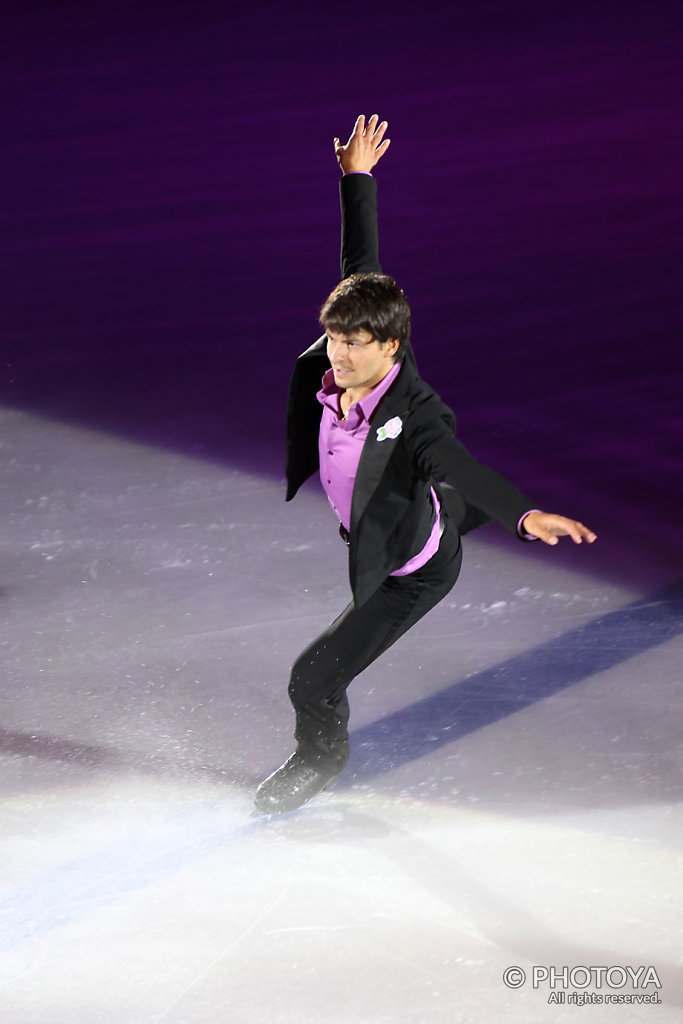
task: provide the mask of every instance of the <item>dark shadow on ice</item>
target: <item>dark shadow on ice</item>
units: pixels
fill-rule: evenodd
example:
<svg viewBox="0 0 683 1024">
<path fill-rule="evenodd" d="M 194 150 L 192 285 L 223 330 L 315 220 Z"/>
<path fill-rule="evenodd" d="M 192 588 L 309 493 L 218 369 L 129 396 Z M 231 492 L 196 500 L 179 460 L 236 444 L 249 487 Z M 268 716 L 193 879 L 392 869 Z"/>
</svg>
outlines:
<svg viewBox="0 0 683 1024">
<path fill-rule="evenodd" d="M 42 760 L 50 760 L 76 763 L 85 767 L 103 767 L 112 765 L 117 758 L 117 752 L 103 747 L 99 747 L 36 733 L 26 733 L 8 730 L 0 730 L 0 753 L 10 756 L 33 757 Z"/>
<path fill-rule="evenodd" d="M 683 629 L 683 582 L 679 582 L 547 642 L 399 710 L 354 732 L 349 767 L 356 781 L 367 779 L 429 754 L 457 739 L 500 720 L 587 678 L 620 664 L 677 636 Z"/>
<path fill-rule="evenodd" d="M 106 746 L 98 746 L 40 733 L 28 733 L 0 729 L 0 755 L 31 758 L 43 761 L 64 763 L 82 769 L 102 769 L 114 772 L 133 772 L 145 775 L 160 776 L 177 779 L 183 777 L 232 784 L 247 788 L 255 785 L 255 779 L 230 766 L 218 767 L 187 759 L 170 759 L 158 756 L 155 752 L 125 751 Z"/>
</svg>

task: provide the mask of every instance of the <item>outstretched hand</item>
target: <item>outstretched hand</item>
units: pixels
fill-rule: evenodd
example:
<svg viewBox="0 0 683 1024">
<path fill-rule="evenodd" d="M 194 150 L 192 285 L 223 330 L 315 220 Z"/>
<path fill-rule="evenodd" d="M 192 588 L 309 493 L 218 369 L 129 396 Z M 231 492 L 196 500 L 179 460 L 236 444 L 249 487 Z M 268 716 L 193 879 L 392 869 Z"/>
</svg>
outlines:
<svg viewBox="0 0 683 1024">
<path fill-rule="evenodd" d="M 364 115 L 359 115 L 349 138 L 345 146 L 338 137 L 334 139 L 335 153 L 340 167 L 343 173 L 363 172 L 370 173 L 372 169 L 386 152 L 390 144 L 390 140 L 383 138 L 388 126 L 388 122 L 383 120 L 380 124 L 378 115 L 373 114 L 366 123 Z"/>
<path fill-rule="evenodd" d="M 584 540 L 592 544 L 597 538 L 595 534 L 580 522 L 555 514 L 546 513 L 539 511 L 532 511 L 524 519 L 521 525 L 526 532 L 550 545 L 556 545 L 560 536 L 570 536 L 575 543 L 580 544 Z"/>
</svg>

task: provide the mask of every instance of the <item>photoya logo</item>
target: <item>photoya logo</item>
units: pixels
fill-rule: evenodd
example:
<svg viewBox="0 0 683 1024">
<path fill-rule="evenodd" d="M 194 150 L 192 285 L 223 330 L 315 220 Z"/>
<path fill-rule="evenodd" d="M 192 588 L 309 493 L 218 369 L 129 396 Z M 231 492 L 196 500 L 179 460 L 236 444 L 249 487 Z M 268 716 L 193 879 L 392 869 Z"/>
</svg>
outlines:
<svg viewBox="0 0 683 1024">
<path fill-rule="evenodd" d="M 546 983 L 552 990 L 558 987 L 577 989 L 596 988 L 623 989 L 629 982 L 632 989 L 654 987 L 660 990 L 661 984 L 656 969 L 652 966 L 635 968 L 628 966 L 578 966 L 573 968 L 565 967 L 560 968 L 535 966 L 532 971 L 532 984 L 535 989 Z"/>
<path fill-rule="evenodd" d="M 531 973 L 531 985 L 535 989 L 547 986 L 556 997 L 548 1001 L 564 1002 L 566 990 L 570 989 L 566 1002 L 659 1002 L 658 991 L 662 988 L 656 969 L 652 966 L 580 966 L 576 967 L 534 966 Z M 526 971 L 517 965 L 506 969 L 503 974 L 504 983 L 508 988 L 517 989 L 525 985 L 528 979 Z M 632 990 L 651 990 L 647 992 L 642 991 L 638 994 L 623 993 L 619 995 L 593 995 L 585 992 L 589 987 L 597 989 L 622 990 L 627 986 Z"/>
</svg>

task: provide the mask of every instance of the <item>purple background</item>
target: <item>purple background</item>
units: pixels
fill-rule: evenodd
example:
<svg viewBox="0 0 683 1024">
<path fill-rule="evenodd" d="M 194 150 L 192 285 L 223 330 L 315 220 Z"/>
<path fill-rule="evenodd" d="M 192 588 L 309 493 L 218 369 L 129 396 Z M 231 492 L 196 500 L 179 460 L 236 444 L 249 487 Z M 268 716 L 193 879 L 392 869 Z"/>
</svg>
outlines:
<svg viewBox="0 0 683 1024">
<path fill-rule="evenodd" d="M 682 15 L 680 5 L 480 2 L 396 5 L 235 3 L 5 4 L 0 22 L 2 87 L 5 108 L 1 402 L 257 470 L 282 473 L 284 397 L 293 357 L 317 336 L 316 309 L 338 278 L 338 199 L 332 137 L 348 133 L 358 112 L 388 117 L 392 145 L 379 170 L 381 261 L 406 290 L 413 305 L 415 346 L 421 370 L 459 414 L 461 437 L 475 453 L 510 476 L 543 505 L 583 518 L 601 534 L 589 568 L 648 586 L 669 579 L 681 546 L 674 486 L 679 474 L 680 422 L 681 230 L 683 165 L 680 125 Z"/>
</svg>

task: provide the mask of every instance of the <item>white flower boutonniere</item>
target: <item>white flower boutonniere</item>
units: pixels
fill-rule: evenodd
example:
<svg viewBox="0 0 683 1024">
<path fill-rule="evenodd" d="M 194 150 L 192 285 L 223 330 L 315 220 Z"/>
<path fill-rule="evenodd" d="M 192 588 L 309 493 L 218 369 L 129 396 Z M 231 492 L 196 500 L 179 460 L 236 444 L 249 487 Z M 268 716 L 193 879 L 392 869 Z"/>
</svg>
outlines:
<svg viewBox="0 0 683 1024">
<path fill-rule="evenodd" d="M 387 421 L 383 426 L 382 426 L 377 429 L 377 440 L 380 442 L 386 439 L 394 439 L 398 437 L 402 431 L 402 422 L 401 417 L 397 416 Z"/>
</svg>

